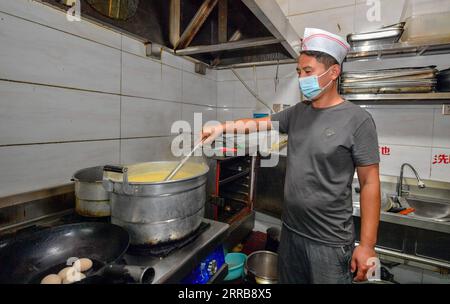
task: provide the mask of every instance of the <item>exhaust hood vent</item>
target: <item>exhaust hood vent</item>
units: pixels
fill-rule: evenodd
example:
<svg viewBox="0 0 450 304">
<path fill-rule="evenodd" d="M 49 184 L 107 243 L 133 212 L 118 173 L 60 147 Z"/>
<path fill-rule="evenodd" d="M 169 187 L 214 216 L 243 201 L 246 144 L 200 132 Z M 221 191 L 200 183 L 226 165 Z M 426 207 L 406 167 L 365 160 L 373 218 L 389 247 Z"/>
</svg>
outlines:
<svg viewBox="0 0 450 304">
<path fill-rule="evenodd" d="M 296 59 L 299 53 L 300 45 L 300 38 L 292 27 L 275 0 L 81 0 L 81 11 L 84 18 L 91 19 L 132 35 L 146 42 L 162 45 L 173 50 L 178 56 L 188 56 L 212 67 L 222 68 L 244 64 L 274 61 L 281 62 Z M 54 6 L 67 9 L 62 0 L 41 0 Z"/>
</svg>

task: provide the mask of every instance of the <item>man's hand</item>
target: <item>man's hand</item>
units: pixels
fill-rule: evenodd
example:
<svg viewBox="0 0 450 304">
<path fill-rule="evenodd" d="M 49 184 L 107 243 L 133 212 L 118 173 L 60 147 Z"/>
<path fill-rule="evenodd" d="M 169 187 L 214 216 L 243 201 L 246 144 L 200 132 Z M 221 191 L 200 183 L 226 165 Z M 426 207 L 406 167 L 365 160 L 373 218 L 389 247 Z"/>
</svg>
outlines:
<svg viewBox="0 0 450 304">
<path fill-rule="evenodd" d="M 204 144 L 209 144 L 211 143 L 224 132 L 224 126 L 221 124 L 217 124 L 219 125 L 214 125 L 204 126 L 201 134 L 201 138 L 204 139 Z"/>
<path fill-rule="evenodd" d="M 367 273 L 369 269 L 374 266 L 367 262 L 369 258 L 376 257 L 376 253 L 373 247 L 369 246 L 359 245 L 354 250 L 351 262 L 351 270 L 353 274 L 356 270 L 357 272 L 356 276 L 354 280 L 357 281 L 367 281 Z"/>
<path fill-rule="evenodd" d="M 357 171 L 361 189 L 360 196 L 361 231 L 360 240 L 360 244 L 354 251 L 351 266 L 352 272 L 357 271 L 355 281 L 365 281 L 367 278 L 367 271 L 374 266 L 367 263 L 369 258 L 376 257 L 376 254 L 374 249 L 376 244 L 378 227 L 380 215 L 380 208 L 381 202 L 380 195 L 379 164 L 372 164 L 374 165 L 362 166 L 357 167 Z"/>
</svg>

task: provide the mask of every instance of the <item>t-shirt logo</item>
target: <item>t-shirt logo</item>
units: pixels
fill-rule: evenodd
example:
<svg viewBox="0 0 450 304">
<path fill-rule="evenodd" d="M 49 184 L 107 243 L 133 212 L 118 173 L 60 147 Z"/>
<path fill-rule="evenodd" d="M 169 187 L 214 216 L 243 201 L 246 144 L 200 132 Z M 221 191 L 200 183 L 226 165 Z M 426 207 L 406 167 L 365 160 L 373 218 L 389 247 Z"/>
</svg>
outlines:
<svg viewBox="0 0 450 304">
<path fill-rule="evenodd" d="M 332 137 L 331 136 L 335 135 L 335 130 L 331 128 L 327 128 L 324 130 L 324 134 L 328 137 Z"/>
</svg>

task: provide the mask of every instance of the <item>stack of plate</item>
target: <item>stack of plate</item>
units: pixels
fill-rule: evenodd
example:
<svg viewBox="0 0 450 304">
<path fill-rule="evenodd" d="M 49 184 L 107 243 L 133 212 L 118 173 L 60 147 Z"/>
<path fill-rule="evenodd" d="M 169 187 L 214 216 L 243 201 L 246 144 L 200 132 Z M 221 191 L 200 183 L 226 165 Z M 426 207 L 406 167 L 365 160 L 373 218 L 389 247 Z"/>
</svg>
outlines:
<svg viewBox="0 0 450 304">
<path fill-rule="evenodd" d="M 359 72 L 346 72 L 342 74 L 340 86 L 341 93 L 346 94 L 382 94 L 405 93 L 426 93 L 434 91 L 436 86 L 437 81 L 436 76 L 438 72 L 434 65 L 427 67 L 416 67 L 406 68 L 388 69 Z"/>
</svg>

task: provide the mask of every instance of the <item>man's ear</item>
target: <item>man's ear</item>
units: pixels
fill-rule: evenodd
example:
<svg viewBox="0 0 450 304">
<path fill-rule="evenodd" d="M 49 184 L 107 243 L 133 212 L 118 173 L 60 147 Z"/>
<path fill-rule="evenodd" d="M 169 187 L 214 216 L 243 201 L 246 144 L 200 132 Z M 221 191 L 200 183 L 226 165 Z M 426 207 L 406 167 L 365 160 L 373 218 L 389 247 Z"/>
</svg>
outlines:
<svg viewBox="0 0 450 304">
<path fill-rule="evenodd" d="M 341 66 L 337 64 L 336 64 L 332 66 L 331 71 L 332 76 L 333 80 L 335 80 L 340 77 L 341 71 Z"/>
</svg>

